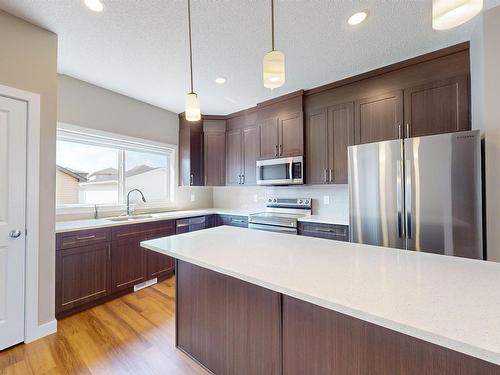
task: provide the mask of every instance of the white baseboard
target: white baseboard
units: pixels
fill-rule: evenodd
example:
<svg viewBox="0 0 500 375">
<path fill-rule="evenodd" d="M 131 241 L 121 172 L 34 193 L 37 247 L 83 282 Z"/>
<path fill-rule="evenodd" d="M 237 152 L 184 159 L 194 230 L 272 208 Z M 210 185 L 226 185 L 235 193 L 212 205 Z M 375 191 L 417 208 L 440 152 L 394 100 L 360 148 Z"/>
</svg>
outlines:
<svg viewBox="0 0 500 375">
<path fill-rule="evenodd" d="M 24 341 L 25 343 L 29 343 L 37 340 L 43 337 L 57 332 L 57 320 L 55 319 L 51 321 L 38 326 L 37 328 L 30 330 L 32 332 L 26 332 L 25 340 Z"/>
</svg>

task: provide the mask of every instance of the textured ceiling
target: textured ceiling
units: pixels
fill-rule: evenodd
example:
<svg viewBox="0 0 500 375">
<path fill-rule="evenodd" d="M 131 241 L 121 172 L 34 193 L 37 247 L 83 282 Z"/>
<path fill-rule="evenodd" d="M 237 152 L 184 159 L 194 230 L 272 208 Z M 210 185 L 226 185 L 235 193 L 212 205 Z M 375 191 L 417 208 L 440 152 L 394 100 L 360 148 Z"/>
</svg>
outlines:
<svg viewBox="0 0 500 375">
<path fill-rule="evenodd" d="M 469 39 L 474 21 L 449 31 L 434 31 L 431 27 L 431 0 L 370 0 L 358 1 L 336 0 L 276 0 L 276 47 L 286 54 L 286 84 L 273 92 L 263 87 L 261 70 L 262 58 L 270 49 L 270 0 L 193 0 L 192 7 L 194 68 L 195 90 L 200 96 L 202 112 L 208 114 L 226 114 L 254 105 L 258 102 L 302 88 L 307 89 L 464 41 Z M 102 0 L 106 9 L 101 13 L 95 13 L 87 9 L 82 0 L 0 0 L 0 8 L 59 34 L 58 71 L 103 87 L 175 112 L 183 112 L 185 95 L 189 88 L 186 1 L 160 0 Z M 363 9 L 369 10 L 369 18 L 363 24 L 352 27 L 345 22 L 350 14 Z M 217 85 L 213 79 L 222 75 L 229 81 L 224 85 Z"/>
</svg>

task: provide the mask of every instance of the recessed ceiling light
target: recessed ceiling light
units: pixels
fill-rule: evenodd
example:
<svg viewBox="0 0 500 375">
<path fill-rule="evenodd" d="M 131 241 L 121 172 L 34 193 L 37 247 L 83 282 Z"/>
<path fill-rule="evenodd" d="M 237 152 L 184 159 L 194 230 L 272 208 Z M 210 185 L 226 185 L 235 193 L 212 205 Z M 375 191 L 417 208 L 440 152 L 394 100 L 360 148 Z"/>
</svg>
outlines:
<svg viewBox="0 0 500 375">
<path fill-rule="evenodd" d="M 363 12 L 358 12 L 349 17 L 348 22 L 351 25 L 357 25 L 361 23 L 367 18 L 368 14 L 366 11 L 361 11 Z"/>
<path fill-rule="evenodd" d="M 215 79 L 215 82 L 218 84 L 222 84 L 226 83 L 227 79 L 226 81 L 226 78 L 222 77 L 219 77 Z"/>
<path fill-rule="evenodd" d="M 87 7 L 93 11 L 98 12 L 99 12 L 103 11 L 103 7 L 104 9 L 102 2 L 99 0 L 85 0 L 84 2 Z"/>
</svg>

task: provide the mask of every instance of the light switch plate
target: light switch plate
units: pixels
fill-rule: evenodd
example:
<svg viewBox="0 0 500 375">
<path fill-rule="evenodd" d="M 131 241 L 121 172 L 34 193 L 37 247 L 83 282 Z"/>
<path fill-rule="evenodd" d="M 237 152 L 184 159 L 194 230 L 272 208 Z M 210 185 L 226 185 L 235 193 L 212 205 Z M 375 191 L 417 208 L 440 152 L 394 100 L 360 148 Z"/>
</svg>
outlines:
<svg viewBox="0 0 500 375">
<path fill-rule="evenodd" d="M 323 196 L 323 202 L 325 205 L 329 205 L 330 203 L 330 197 L 328 196 Z"/>
<path fill-rule="evenodd" d="M 196 200 L 195 194 L 191 194 L 190 198 L 192 203 L 193 202 Z"/>
</svg>

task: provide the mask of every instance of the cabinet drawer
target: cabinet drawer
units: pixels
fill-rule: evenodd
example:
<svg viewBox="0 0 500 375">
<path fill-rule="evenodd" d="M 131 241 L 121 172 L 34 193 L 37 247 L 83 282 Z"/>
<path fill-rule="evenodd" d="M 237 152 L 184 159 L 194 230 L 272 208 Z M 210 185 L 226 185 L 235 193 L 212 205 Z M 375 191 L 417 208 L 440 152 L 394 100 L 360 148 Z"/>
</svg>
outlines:
<svg viewBox="0 0 500 375">
<path fill-rule="evenodd" d="M 205 229 L 206 227 L 206 217 L 204 216 L 200 216 L 202 217 L 198 217 L 181 219 L 176 220 L 176 232 L 177 234 L 196 231 L 198 230 Z"/>
<path fill-rule="evenodd" d="M 167 220 L 165 221 L 159 221 L 146 223 L 125 225 L 117 227 L 112 228 L 112 241 L 144 237 L 144 238 L 154 233 L 157 237 L 161 237 L 163 232 L 167 235 L 172 234 L 174 229 L 174 220 Z"/>
<path fill-rule="evenodd" d="M 109 228 L 104 228 L 100 229 L 94 229 L 63 233 L 57 235 L 56 249 L 65 249 L 77 247 L 97 244 L 107 242 L 109 242 L 111 238 L 111 233 Z"/>
<path fill-rule="evenodd" d="M 248 217 L 243 216 L 225 215 L 218 215 L 218 225 L 225 225 L 241 227 L 247 228 L 248 226 Z"/>
<path fill-rule="evenodd" d="M 349 226 L 319 223 L 299 222 L 298 233 L 299 235 L 322 238 L 335 240 L 342 241 L 349 241 Z"/>
</svg>

